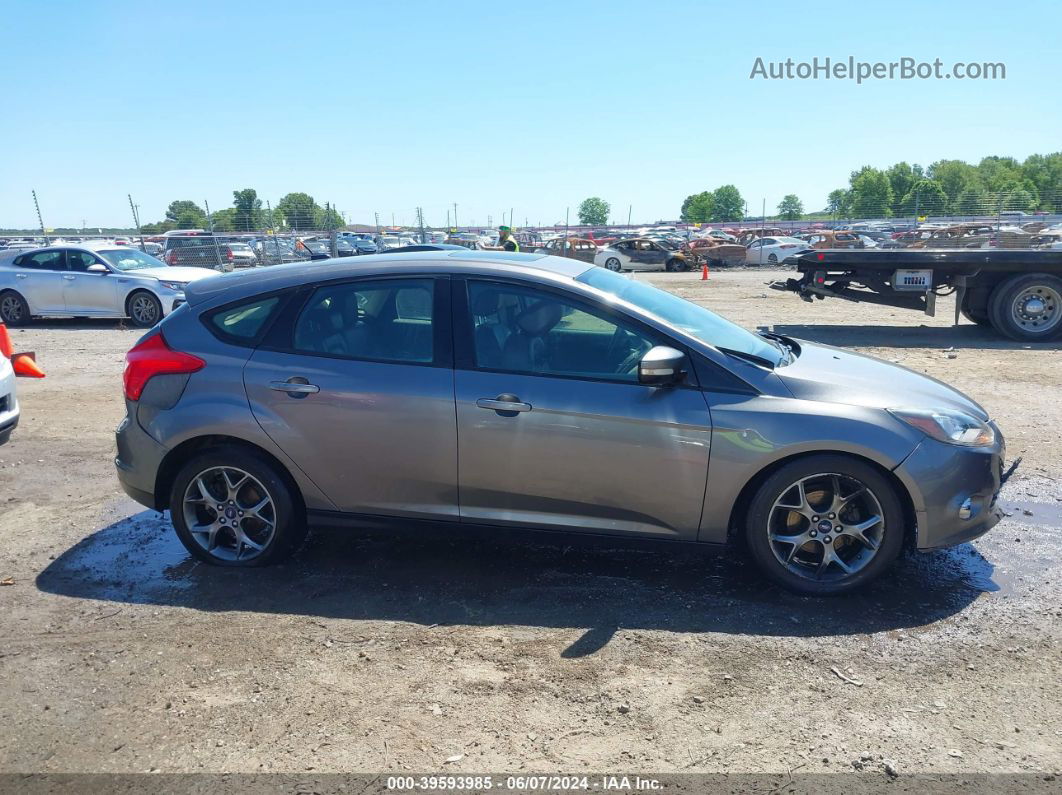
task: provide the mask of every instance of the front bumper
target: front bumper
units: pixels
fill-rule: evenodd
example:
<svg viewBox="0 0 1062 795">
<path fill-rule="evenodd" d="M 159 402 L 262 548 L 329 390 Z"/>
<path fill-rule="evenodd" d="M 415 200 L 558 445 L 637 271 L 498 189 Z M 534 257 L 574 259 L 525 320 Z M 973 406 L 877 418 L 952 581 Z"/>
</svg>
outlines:
<svg viewBox="0 0 1062 795">
<path fill-rule="evenodd" d="M 919 550 L 931 550 L 952 546 L 973 540 L 990 530 L 1001 520 L 1003 514 L 997 503 L 1003 470 L 1004 443 L 997 427 L 995 444 L 991 447 L 973 448 L 951 445 L 927 438 L 894 470 L 911 494 L 917 526 L 916 545 Z"/>
</svg>

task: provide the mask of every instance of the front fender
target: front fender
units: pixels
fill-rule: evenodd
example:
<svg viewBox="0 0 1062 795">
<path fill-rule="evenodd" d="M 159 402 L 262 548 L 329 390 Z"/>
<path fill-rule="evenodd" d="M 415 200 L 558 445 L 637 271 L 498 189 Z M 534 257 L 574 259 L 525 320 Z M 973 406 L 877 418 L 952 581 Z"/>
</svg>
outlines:
<svg viewBox="0 0 1062 795">
<path fill-rule="evenodd" d="M 866 407 L 761 395 L 757 396 L 707 393 L 713 427 L 706 496 L 697 540 L 721 544 L 727 540 L 731 516 L 738 498 L 745 486 L 767 468 L 795 455 L 818 453 L 844 453 L 870 460 L 890 472 L 909 456 L 922 438 L 914 429 L 908 430 L 881 410 Z"/>
</svg>

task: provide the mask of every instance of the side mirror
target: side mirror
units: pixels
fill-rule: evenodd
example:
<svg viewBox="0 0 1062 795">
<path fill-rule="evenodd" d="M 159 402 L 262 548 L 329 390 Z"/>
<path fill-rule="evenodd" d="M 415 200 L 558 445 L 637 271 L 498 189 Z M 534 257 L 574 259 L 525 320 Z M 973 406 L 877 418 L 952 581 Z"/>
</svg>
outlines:
<svg viewBox="0 0 1062 795">
<path fill-rule="evenodd" d="M 640 383 L 650 385 L 664 386 L 677 384 L 682 381 L 686 374 L 687 360 L 685 354 L 673 348 L 665 346 L 655 346 L 647 352 L 640 362 L 638 373 Z"/>
<path fill-rule="evenodd" d="M 110 272 L 108 268 L 102 264 L 97 262 L 92 264 L 87 267 L 86 271 L 90 273 L 108 273 Z"/>
</svg>

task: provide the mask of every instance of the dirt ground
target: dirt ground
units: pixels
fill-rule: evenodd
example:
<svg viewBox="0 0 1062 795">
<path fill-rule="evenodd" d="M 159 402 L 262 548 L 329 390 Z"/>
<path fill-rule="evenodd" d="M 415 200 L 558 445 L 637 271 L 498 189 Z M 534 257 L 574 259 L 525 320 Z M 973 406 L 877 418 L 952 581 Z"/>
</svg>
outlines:
<svg viewBox="0 0 1062 795">
<path fill-rule="evenodd" d="M 0 453 L 0 577 L 14 580 L 0 591 L 0 772 L 281 771 L 806 772 L 1011 772 L 1062 773 L 1062 551 L 1062 346 L 1036 347 L 1008 342 L 967 323 L 951 328 L 951 302 L 941 301 L 939 317 L 840 301 L 808 303 L 764 285 L 782 271 L 715 271 L 707 284 L 691 273 L 641 276 L 745 324 L 866 352 L 948 381 L 985 404 L 1006 434 L 1009 454 L 1026 460 L 1004 491 L 1012 515 L 981 541 L 944 552 L 906 557 L 867 592 L 839 599 L 800 598 L 762 583 L 740 556 L 710 557 L 682 550 L 609 549 L 603 546 L 367 537 L 334 531 L 315 533 L 293 562 L 266 570 L 233 572 L 196 564 L 184 553 L 163 515 L 143 510 L 119 492 L 113 469 L 113 430 L 123 413 L 120 379 L 124 354 L 139 334 L 114 322 L 53 321 L 13 333 L 16 349 L 35 349 L 49 377 L 20 383 L 23 423 Z"/>
</svg>

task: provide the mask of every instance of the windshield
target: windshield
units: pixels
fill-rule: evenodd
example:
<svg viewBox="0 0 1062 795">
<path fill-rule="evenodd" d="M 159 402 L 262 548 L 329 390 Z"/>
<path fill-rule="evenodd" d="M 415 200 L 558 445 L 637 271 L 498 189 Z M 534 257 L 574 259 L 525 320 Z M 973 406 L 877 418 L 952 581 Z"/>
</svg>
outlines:
<svg viewBox="0 0 1062 795">
<path fill-rule="evenodd" d="M 121 271 L 126 271 L 150 268 L 164 268 L 168 267 L 165 263 L 152 256 L 133 248 L 117 248 L 106 250 L 97 250 L 96 253 L 102 257 L 115 268 Z"/>
<path fill-rule="evenodd" d="M 778 366 L 783 358 L 781 349 L 767 340 L 698 305 L 643 282 L 639 282 L 613 272 L 595 267 L 577 277 L 577 281 L 611 294 L 653 315 L 662 321 L 683 331 L 704 342 L 721 349 L 762 359 L 774 366 Z"/>
</svg>

